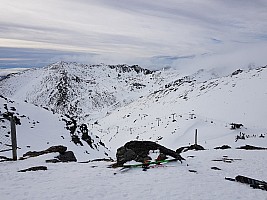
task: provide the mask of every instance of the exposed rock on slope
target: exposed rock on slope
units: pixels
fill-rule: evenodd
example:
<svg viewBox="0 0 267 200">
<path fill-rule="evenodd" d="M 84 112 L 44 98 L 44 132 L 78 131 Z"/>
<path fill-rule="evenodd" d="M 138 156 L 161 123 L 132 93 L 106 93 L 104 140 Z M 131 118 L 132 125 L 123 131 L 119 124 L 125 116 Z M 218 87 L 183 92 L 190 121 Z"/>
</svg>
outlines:
<svg viewBox="0 0 267 200">
<path fill-rule="evenodd" d="M 122 65 L 87 65 L 75 63 L 59 62 L 46 67 L 28 70 L 11 76 L 6 79 L 1 81 L 0 90 L 2 95 L 13 98 L 26 101 L 33 104 L 47 108 L 56 113 L 65 114 L 72 116 L 76 116 L 80 118 L 87 117 L 85 118 L 96 119 L 100 113 L 103 117 L 109 112 L 117 108 L 127 104 L 137 99 L 141 96 L 147 94 L 147 85 L 153 85 L 157 80 L 151 71 L 140 67 L 136 65 L 132 66 Z"/>
</svg>

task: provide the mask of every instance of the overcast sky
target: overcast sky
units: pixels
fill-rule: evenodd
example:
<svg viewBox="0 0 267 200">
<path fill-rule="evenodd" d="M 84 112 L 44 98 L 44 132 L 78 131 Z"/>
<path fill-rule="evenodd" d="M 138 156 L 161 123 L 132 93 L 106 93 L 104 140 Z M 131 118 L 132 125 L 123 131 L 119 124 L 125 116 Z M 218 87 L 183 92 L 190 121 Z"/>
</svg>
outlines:
<svg viewBox="0 0 267 200">
<path fill-rule="evenodd" d="M 234 65 L 244 67 L 251 65 L 267 65 L 267 0 L 262 0 L 0 0 L 0 67 L 10 67 L 41 66 L 61 60 L 68 61 L 73 61 L 90 64 L 102 63 L 111 64 L 125 63 L 130 64 L 139 64 L 145 67 L 157 67 L 172 66 L 177 68 L 194 66 L 200 68 L 207 66 L 223 66 Z"/>
</svg>

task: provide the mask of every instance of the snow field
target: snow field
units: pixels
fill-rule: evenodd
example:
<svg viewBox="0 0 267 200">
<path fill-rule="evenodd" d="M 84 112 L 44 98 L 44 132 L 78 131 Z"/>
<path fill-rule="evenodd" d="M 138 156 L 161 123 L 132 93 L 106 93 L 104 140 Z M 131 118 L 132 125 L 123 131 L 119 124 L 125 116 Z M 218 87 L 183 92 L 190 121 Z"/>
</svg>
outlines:
<svg viewBox="0 0 267 200">
<path fill-rule="evenodd" d="M 177 162 L 168 163 L 164 167 L 152 168 L 144 171 L 140 168 L 131 169 L 125 172 L 121 172 L 117 169 L 107 168 L 110 163 L 106 162 L 78 163 L 68 163 L 46 164 L 44 160 L 52 157 L 54 155 L 47 155 L 36 158 L 32 158 L 22 161 L 0 163 L 1 168 L 0 177 L 1 200 L 5 200 L 12 199 L 17 200 L 52 199 L 73 199 L 74 197 L 80 199 L 103 199 L 107 200 L 116 199 L 175 199 L 251 199 L 266 200 L 266 191 L 259 190 L 251 188 L 247 185 L 235 182 L 224 180 L 225 177 L 234 177 L 237 175 L 243 175 L 261 180 L 267 178 L 267 173 L 265 168 L 263 168 L 266 162 L 266 151 L 226 150 L 207 150 L 198 152 L 192 151 L 181 154 L 187 159 L 183 163 Z M 48 167 L 48 171 L 31 172 L 19 173 L 18 170 L 34 166 L 43 165 Z M 230 163 L 211 160 L 224 158 L 222 157 L 227 155 L 229 159 L 237 159 Z M 217 167 L 222 170 L 212 170 L 211 167 Z M 198 172 L 189 172 L 189 170 L 194 170 Z"/>
</svg>

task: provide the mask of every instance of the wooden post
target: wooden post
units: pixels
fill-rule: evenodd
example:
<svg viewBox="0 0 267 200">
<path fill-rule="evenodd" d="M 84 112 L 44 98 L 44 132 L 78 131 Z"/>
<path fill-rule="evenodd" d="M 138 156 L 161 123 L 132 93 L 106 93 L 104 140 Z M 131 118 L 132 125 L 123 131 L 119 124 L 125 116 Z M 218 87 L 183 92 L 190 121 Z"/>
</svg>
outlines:
<svg viewBox="0 0 267 200">
<path fill-rule="evenodd" d="M 197 145 L 197 129 L 195 129 L 195 145 Z"/>
<path fill-rule="evenodd" d="M 17 146 L 16 131 L 16 125 L 14 120 L 13 117 L 10 117 L 11 129 L 11 136 L 12 148 L 13 160 L 16 161 L 17 159 Z"/>
</svg>

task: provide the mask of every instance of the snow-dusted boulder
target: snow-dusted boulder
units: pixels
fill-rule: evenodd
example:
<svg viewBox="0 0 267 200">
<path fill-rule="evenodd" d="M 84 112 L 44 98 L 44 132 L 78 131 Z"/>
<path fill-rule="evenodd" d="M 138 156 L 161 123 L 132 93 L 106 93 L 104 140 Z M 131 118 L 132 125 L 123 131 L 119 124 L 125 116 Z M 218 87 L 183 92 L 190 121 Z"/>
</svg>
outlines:
<svg viewBox="0 0 267 200">
<path fill-rule="evenodd" d="M 159 150 L 161 155 L 165 154 L 166 155 L 170 156 L 177 159 L 181 161 L 185 159 L 181 157 L 181 155 L 172 150 L 165 147 L 161 145 L 151 141 L 132 141 L 128 142 L 123 146 L 117 149 L 116 157 L 117 159 L 117 165 L 121 165 L 128 161 L 134 160 L 138 162 L 143 162 L 147 160 L 152 160 L 149 156 L 149 151 Z"/>
</svg>

